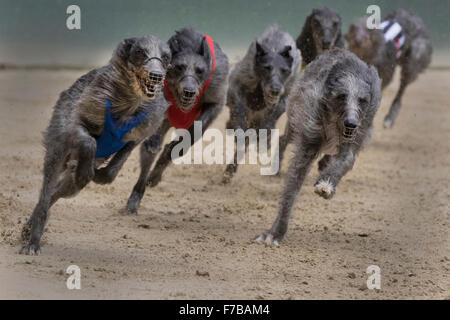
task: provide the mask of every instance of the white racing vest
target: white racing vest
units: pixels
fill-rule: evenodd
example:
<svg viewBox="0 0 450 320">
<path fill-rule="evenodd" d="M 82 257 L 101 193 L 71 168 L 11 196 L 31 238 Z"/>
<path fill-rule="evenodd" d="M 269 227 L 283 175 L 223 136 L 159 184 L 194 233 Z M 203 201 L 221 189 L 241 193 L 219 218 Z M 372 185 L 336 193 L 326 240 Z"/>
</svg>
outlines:
<svg viewBox="0 0 450 320">
<path fill-rule="evenodd" d="M 405 37 L 403 33 L 401 25 L 397 22 L 392 20 L 389 20 L 381 22 L 380 27 L 384 35 L 385 42 L 394 41 L 396 50 L 396 58 L 398 59 L 401 55 L 401 49 L 405 41 Z"/>
</svg>

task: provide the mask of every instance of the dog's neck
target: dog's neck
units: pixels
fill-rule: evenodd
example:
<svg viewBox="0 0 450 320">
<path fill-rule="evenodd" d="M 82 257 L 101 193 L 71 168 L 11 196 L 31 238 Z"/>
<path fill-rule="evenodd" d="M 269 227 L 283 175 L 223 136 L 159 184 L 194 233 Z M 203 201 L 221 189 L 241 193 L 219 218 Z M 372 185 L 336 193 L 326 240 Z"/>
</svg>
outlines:
<svg viewBox="0 0 450 320">
<path fill-rule="evenodd" d="M 143 104 L 145 98 L 142 93 L 138 82 L 134 74 L 128 70 L 125 69 L 119 65 L 113 64 L 112 67 L 112 71 L 116 74 L 107 78 L 108 84 L 112 89 L 109 92 L 108 96 L 104 98 L 111 103 L 113 112 L 119 117 L 126 117 L 135 114 Z"/>
</svg>

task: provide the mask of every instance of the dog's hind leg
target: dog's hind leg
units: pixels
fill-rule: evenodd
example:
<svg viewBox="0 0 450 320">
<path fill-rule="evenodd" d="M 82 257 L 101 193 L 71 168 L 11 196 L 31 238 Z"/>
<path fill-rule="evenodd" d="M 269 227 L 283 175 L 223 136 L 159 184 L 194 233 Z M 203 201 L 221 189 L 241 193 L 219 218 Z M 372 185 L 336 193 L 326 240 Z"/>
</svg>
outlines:
<svg viewBox="0 0 450 320">
<path fill-rule="evenodd" d="M 384 128 L 390 128 L 393 126 L 397 116 L 401 107 L 402 98 L 407 86 L 414 81 L 415 81 L 418 75 L 430 62 L 430 56 L 431 54 L 429 45 L 426 39 L 417 39 L 412 42 L 409 52 L 407 52 L 408 56 L 405 60 L 406 62 L 402 64 L 400 86 L 388 113 L 384 119 Z"/>
<path fill-rule="evenodd" d="M 63 167 L 63 163 L 66 158 L 65 149 L 62 144 L 57 144 L 56 146 L 48 145 L 44 163 L 44 175 L 42 187 L 38 203 L 35 208 L 30 218 L 22 230 L 22 237 L 24 240 L 28 240 L 28 244 L 22 247 L 19 254 L 36 255 L 40 255 L 40 241 L 44 231 L 45 226 L 49 216 L 49 210 L 52 204 L 52 196 L 58 183 L 58 179 Z"/>
<path fill-rule="evenodd" d="M 140 174 L 137 182 L 134 187 L 132 192 L 127 202 L 126 208 L 127 212 L 133 214 L 137 214 L 140 203 L 145 192 L 148 176 L 152 165 L 160 149 L 161 144 L 166 134 L 171 126 L 168 120 L 164 120 L 160 128 L 156 134 L 152 136 L 147 139 L 141 144 L 140 151 Z"/>
<path fill-rule="evenodd" d="M 326 199 L 331 199 L 335 193 L 337 185 L 341 179 L 353 166 L 355 159 L 354 153 L 350 147 L 343 147 L 343 149 L 338 155 L 334 156 L 324 156 L 320 162 L 319 161 L 320 174 L 314 186 L 314 192 L 322 197 Z"/>
<path fill-rule="evenodd" d="M 172 151 L 175 146 L 180 142 L 176 141 L 173 141 L 167 144 L 166 144 L 152 171 L 149 176 L 147 184 L 151 187 L 157 186 L 161 180 L 164 171 L 170 163 L 172 159 Z M 218 115 L 222 109 L 221 105 L 214 103 L 206 103 L 202 107 L 203 111 L 197 120 L 202 122 L 203 133 L 215 119 Z M 200 139 L 194 133 L 194 125 L 191 125 L 188 130 L 190 134 L 191 138 L 191 146 L 196 142 L 195 138 Z M 184 155 L 180 154 L 175 156 L 178 158 Z"/>
<path fill-rule="evenodd" d="M 278 215 L 270 230 L 259 235 L 254 238 L 255 241 L 270 244 L 279 245 L 286 234 L 291 213 L 294 202 L 297 196 L 300 191 L 311 165 L 319 150 L 320 146 L 319 144 L 305 144 L 298 146 L 291 161 L 287 174 L 279 211 Z"/>
</svg>

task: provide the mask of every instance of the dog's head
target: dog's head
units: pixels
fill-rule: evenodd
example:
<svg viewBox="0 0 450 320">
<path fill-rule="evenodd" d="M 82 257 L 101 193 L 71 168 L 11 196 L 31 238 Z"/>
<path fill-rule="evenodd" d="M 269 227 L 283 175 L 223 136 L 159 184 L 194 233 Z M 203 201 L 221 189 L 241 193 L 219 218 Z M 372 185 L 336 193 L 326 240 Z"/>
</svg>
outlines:
<svg viewBox="0 0 450 320">
<path fill-rule="evenodd" d="M 271 105 L 277 104 L 281 96 L 285 90 L 285 83 L 292 72 L 292 66 L 294 59 L 291 52 L 293 48 L 289 45 L 284 46 L 281 50 L 271 50 L 262 43 L 255 41 L 255 52 L 254 69 L 256 74 L 260 81 L 263 90 L 264 100 L 266 104 Z"/>
<path fill-rule="evenodd" d="M 167 74 L 167 80 L 179 108 L 186 112 L 192 109 L 207 80 L 212 69 L 212 55 L 206 38 L 191 29 L 183 29 L 170 39 L 168 43 L 172 52 L 172 56 L 171 67 Z"/>
<path fill-rule="evenodd" d="M 352 141 L 355 137 L 364 120 L 373 118 L 374 115 L 379 106 L 381 98 L 381 81 L 376 70 L 373 66 L 369 66 L 354 56 L 354 58 L 347 58 L 335 64 L 329 73 L 325 83 L 325 93 L 323 101 L 329 111 L 335 114 L 338 122 L 336 125 L 341 130 L 343 141 Z"/>
<path fill-rule="evenodd" d="M 112 61 L 119 69 L 124 70 L 130 74 L 136 84 L 135 89 L 137 93 L 148 99 L 154 100 L 161 89 L 171 58 L 171 53 L 168 45 L 156 37 L 149 35 L 143 37 L 129 38 L 122 41 L 118 46 L 113 57 Z"/>
<path fill-rule="evenodd" d="M 309 21 L 311 29 L 312 37 L 314 41 L 317 53 L 319 55 L 323 53 L 326 50 L 333 48 L 340 39 L 341 37 L 341 27 L 342 23 L 340 15 L 334 11 L 326 7 L 321 9 L 314 9 L 311 15 L 307 18 Z"/>
<path fill-rule="evenodd" d="M 347 34 L 345 34 L 345 38 L 348 44 L 348 49 L 352 52 L 356 54 L 360 59 L 366 60 L 366 57 L 370 56 L 376 51 L 374 47 L 375 43 L 374 43 L 372 34 L 374 30 L 369 30 L 366 25 L 367 18 L 361 18 L 354 21 L 349 27 Z"/>
</svg>

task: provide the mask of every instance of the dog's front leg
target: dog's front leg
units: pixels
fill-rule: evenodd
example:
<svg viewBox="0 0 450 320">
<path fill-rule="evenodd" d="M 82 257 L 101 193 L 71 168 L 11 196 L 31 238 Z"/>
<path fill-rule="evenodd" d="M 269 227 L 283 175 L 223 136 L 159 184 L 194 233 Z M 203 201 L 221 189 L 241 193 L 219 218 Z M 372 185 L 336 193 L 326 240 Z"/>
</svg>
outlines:
<svg viewBox="0 0 450 320">
<path fill-rule="evenodd" d="M 128 213 L 133 214 L 137 214 L 140 203 L 145 192 L 147 182 L 150 170 L 153 163 L 161 147 L 161 143 L 163 140 L 166 134 L 171 127 L 170 123 L 166 118 L 157 132 L 157 133 L 147 139 L 141 144 L 140 151 L 140 174 L 137 182 L 134 187 L 132 192 L 127 202 L 126 209 Z"/>
<path fill-rule="evenodd" d="M 155 187 L 161 181 L 162 175 L 164 171 L 173 159 L 172 158 L 172 151 L 175 146 L 180 142 L 178 141 L 173 141 L 167 144 L 166 144 L 151 173 L 147 184 L 151 187 Z M 195 120 L 202 122 L 203 133 L 218 115 L 222 109 L 222 105 L 215 103 L 205 103 L 202 107 L 202 114 Z M 190 134 L 191 138 L 191 147 L 199 138 L 194 133 L 194 125 L 191 126 L 188 130 Z M 178 155 L 173 155 L 177 158 L 184 155 L 179 153 Z"/>
<path fill-rule="evenodd" d="M 315 143 L 303 143 L 302 145 L 298 146 L 292 159 L 287 174 L 279 211 L 278 215 L 270 230 L 259 235 L 254 238 L 255 241 L 263 243 L 279 245 L 286 234 L 291 213 L 294 202 L 297 196 L 300 191 L 312 163 L 319 151 L 320 145 Z"/>
<path fill-rule="evenodd" d="M 72 137 L 75 148 L 78 148 L 78 160 L 75 177 L 75 182 L 77 186 L 80 190 L 86 186 L 93 178 L 95 174 L 94 167 L 95 169 L 95 163 L 96 141 L 88 132 L 87 130 L 80 126 L 73 132 Z"/>
<path fill-rule="evenodd" d="M 123 148 L 116 153 L 110 161 L 107 166 L 99 169 L 95 169 L 95 175 L 93 181 L 98 184 L 105 184 L 112 183 L 128 158 L 134 148 L 135 148 L 136 144 L 135 142 L 128 142 Z"/>
<path fill-rule="evenodd" d="M 241 90 L 239 90 L 240 86 L 236 86 L 234 89 L 229 91 L 228 102 L 230 109 L 230 119 L 227 125 L 227 129 L 231 129 L 235 130 L 241 129 L 245 132 L 248 126 L 248 115 L 247 110 L 245 106 L 243 95 Z M 235 143 L 234 163 L 228 164 L 222 178 L 222 184 L 228 184 L 237 170 L 238 164 L 236 138 Z"/>
<path fill-rule="evenodd" d="M 314 190 L 317 194 L 326 199 L 331 199 L 335 193 L 337 185 L 341 179 L 353 166 L 355 159 L 354 153 L 352 149 L 349 145 L 342 145 L 340 151 L 337 155 L 333 156 L 327 156 L 322 159 L 320 174 L 314 186 Z"/>
</svg>

